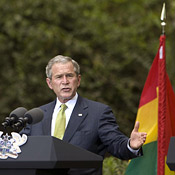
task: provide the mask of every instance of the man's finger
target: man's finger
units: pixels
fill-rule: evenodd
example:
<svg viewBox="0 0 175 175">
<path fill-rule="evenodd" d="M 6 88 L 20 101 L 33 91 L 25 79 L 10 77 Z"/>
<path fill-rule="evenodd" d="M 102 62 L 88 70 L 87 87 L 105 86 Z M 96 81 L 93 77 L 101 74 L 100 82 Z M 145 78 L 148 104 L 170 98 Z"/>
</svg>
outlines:
<svg viewBox="0 0 175 175">
<path fill-rule="evenodd" d="M 139 121 L 136 121 L 134 128 L 134 131 L 137 132 L 138 132 L 139 126 Z"/>
</svg>

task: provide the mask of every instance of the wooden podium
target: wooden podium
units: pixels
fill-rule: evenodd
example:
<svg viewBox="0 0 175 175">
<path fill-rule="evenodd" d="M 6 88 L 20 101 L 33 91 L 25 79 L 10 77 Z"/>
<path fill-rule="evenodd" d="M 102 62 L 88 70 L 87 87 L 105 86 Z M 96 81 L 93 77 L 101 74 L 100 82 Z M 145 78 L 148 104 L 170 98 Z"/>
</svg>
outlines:
<svg viewBox="0 0 175 175">
<path fill-rule="evenodd" d="M 20 147 L 22 152 L 19 155 L 17 159 L 9 158 L 5 160 L 0 159 L 0 175 L 36 175 L 54 174 L 55 171 L 57 175 L 59 174 L 62 175 L 67 174 L 68 168 L 98 168 L 102 167 L 103 158 L 100 156 L 83 149 L 67 143 L 54 137 L 48 136 L 29 136 L 27 143 L 26 143 Z"/>
</svg>

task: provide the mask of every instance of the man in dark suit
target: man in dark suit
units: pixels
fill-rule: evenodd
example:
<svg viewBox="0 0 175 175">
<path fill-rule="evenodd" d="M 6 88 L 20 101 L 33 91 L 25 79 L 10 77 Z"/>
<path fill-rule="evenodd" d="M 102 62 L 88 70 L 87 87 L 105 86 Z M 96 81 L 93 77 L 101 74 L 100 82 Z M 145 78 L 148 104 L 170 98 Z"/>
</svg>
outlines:
<svg viewBox="0 0 175 175">
<path fill-rule="evenodd" d="M 77 93 L 77 89 L 80 85 L 81 77 L 80 72 L 80 68 L 77 62 L 69 57 L 59 55 L 50 60 L 46 68 L 46 74 L 47 76 L 46 81 L 50 89 L 52 89 L 57 96 L 56 100 L 48 104 L 46 104 L 40 107 L 44 113 L 44 117 L 42 121 L 37 124 L 31 126 L 29 125 L 22 131 L 28 135 L 50 135 L 54 136 L 55 127 L 57 115 L 60 109 L 60 104 L 66 104 L 67 108 L 65 111 L 66 120 L 65 127 L 65 131 L 64 135 L 62 139 L 67 142 L 74 145 L 78 146 L 104 157 L 105 153 L 108 152 L 117 157 L 126 160 L 142 155 L 142 151 L 141 147 L 146 139 L 146 133 L 142 133 L 138 132 L 139 124 L 137 121 L 129 139 L 122 133 L 120 132 L 114 116 L 112 111 L 110 107 L 101 103 L 89 100 L 82 97 Z M 86 174 L 93 175 L 102 173 L 102 170 L 90 169 L 86 170 L 70 170 L 69 173 L 72 174 Z"/>
</svg>

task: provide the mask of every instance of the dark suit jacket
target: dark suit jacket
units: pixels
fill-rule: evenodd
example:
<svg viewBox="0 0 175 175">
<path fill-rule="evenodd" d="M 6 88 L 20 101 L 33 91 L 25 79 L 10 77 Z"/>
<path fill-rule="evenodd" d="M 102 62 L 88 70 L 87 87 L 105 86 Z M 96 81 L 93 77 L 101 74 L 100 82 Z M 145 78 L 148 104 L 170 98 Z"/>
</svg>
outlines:
<svg viewBox="0 0 175 175">
<path fill-rule="evenodd" d="M 136 157 L 136 155 L 129 151 L 127 147 L 128 137 L 127 137 L 119 131 L 119 128 L 116 122 L 115 117 L 110 107 L 101 103 L 89 100 L 78 96 L 78 99 L 71 116 L 64 135 L 63 140 L 69 143 L 83 148 L 87 150 L 102 156 L 104 157 L 105 153 L 108 152 L 117 157 L 121 159 L 130 159 Z M 42 121 L 37 124 L 26 127 L 22 132 L 28 135 L 51 135 L 51 122 L 52 116 L 56 101 L 51 102 L 51 103 L 44 105 L 40 107 L 44 113 L 44 117 Z M 87 173 L 82 173 L 83 175 Z M 92 174 L 92 172 L 88 174 Z M 78 173 L 76 174 L 82 174 Z"/>
</svg>

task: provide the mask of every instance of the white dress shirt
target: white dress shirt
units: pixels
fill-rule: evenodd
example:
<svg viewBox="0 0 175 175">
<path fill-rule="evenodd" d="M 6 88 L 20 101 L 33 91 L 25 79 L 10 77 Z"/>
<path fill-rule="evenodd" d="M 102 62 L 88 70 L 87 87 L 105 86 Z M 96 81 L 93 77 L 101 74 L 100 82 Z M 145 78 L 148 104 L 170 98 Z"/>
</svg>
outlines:
<svg viewBox="0 0 175 175">
<path fill-rule="evenodd" d="M 67 107 L 66 111 L 65 109 L 66 121 L 66 127 L 67 127 L 69 120 L 75 105 L 77 101 L 78 96 L 77 92 L 76 94 L 72 99 L 65 103 Z M 56 120 L 57 116 L 58 113 L 61 108 L 61 104 L 62 104 L 58 99 L 57 97 L 56 103 L 52 117 L 51 128 L 51 133 L 52 137 L 54 135 L 55 125 Z"/>
</svg>

